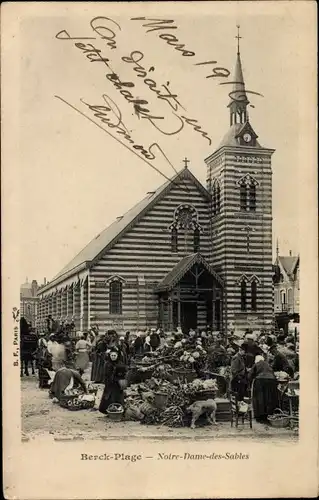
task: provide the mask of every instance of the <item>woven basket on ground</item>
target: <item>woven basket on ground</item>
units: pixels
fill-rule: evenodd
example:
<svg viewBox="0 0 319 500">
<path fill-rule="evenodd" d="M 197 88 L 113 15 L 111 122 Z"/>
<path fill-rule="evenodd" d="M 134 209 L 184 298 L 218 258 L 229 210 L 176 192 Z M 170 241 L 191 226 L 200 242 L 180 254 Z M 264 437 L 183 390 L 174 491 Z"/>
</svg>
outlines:
<svg viewBox="0 0 319 500">
<path fill-rule="evenodd" d="M 267 418 L 272 427 L 280 428 L 284 428 L 290 425 L 290 416 L 286 413 L 284 413 L 281 409 L 277 409 L 273 412 L 275 413 Z"/>
<path fill-rule="evenodd" d="M 121 404 L 115 403 L 114 403 L 110 405 L 109 406 L 107 410 L 107 414 L 110 419 L 114 421 L 119 421 L 123 418 L 124 410 L 124 409 Z"/>
</svg>

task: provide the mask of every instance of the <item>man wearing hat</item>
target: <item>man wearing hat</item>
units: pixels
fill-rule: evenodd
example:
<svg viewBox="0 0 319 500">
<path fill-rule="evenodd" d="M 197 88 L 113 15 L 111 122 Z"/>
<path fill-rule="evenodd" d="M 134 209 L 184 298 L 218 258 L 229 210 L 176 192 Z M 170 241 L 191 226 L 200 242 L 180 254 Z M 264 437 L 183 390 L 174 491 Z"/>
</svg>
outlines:
<svg viewBox="0 0 319 500">
<path fill-rule="evenodd" d="M 245 358 L 246 368 L 251 368 L 254 364 L 255 357 L 258 355 L 263 355 L 263 351 L 262 350 L 255 340 L 253 334 L 251 333 L 247 333 L 244 341 L 242 344 L 242 348 L 244 349 L 245 353 Z"/>
</svg>

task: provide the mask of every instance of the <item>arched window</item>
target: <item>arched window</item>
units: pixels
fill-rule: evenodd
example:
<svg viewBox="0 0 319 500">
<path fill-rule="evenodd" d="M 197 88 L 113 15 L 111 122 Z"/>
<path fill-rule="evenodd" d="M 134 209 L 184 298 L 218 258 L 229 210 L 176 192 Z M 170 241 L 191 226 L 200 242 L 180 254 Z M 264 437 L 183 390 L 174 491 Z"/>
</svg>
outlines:
<svg viewBox="0 0 319 500">
<path fill-rule="evenodd" d="M 249 187 L 249 210 L 252 211 L 256 211 L 256 188 L 255 184 L 251 183 Z"/>
<path fill-rule="evenodd" d="M 221 191 L 219 182 L 216 180 L 214 181 L 212 192 L 212 215 L 214 216 L 220 213 L 221 207 Z"/>
<path fill-rule="evenodd" d="M 240 210 L 245 211 L 256 211 L 256 185 L 258 184 L 256 180 L 252 178 L 248 173 L 246 176 L 242 178 L 239 182 L 240 190 Z"/>
<path fill-rule="evenodd" d="M 289 288 L 288 291 L 288 305 L 291 306 L 293 305 L 293 292 L 292 288 Z"/>
<path fill-rule="evenodd" d="M 200 251 L 200 232 L 198 228 L 197 227 L 194 231 L 194 253 L 196 253 Z"/>
<path fill-rule="evenodd" d="M 240 210 L 242 210 L 246 211 L 247 209 L 247 185 L 244 183 L 243 182 L 240 186 Z"/>
<path fill-rule="evenodd" d="M 254 279 L 251 284 L 251 310 L 256 311 L 257 309 L 257 283 Z"/>
<path fill-rule="evenodd" d="M 171 251 L 175 253 L 179 252 L 178 251 L 178 232 L 176 227 L 173 227 L 171 230 Z"/>
<path fill-rule="evenodd" d="M 241 311 L 246 311 L 247 307 L 247 290 L 246 281 L 243 279 L 241 282 Z"/>
<path fill-rule="evenodd" d="M 109 287 L 109 313 L 112 314 L 122 314 L 122 282 L 118 280 L 115 280 L 110 282 Z"/>
<path fill-rule="evenodd" d="M 281 302 L 282 304 L 286 304 L 286 292 L 285 290 L 281 290 L 280 294 L 281 296 Z"/>
</svg>

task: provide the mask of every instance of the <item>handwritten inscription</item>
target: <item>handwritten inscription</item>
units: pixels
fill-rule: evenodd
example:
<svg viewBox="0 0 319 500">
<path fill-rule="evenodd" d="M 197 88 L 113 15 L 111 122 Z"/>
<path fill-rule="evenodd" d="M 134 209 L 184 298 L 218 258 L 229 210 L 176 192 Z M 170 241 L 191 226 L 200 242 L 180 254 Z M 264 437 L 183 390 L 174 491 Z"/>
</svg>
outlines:
<svg viewBox="0 0 319 500">
<path fill-rule="evenodd" d="M 145 120 L 163 136 L 176 136 L 187 126 L 211 145 L 212 140 L 197 119 L 191 116 L 181 101 L 176 90 L 172 89 L 170 82 L 158 82 L 156 78 L 156 66 L 152 62 L 147 62 L 147 58 L 141 50 L 133 50 L 128 54 L 119 54 L 118 42 L 117 38 L 122 31 L 120 24 L 113 19 L 103 16 L 96 16 L 89 23 L 91 36 L 71 36 L 68 31 L 62 30 L 56 34 L 56 39 L 62 42 L 72 43 L 75 48 L 82 53 L 88 63 L 97 63 L 106 70 L 103 75 L 108 85 L 112 86 L 119 96 L 132 106 L 133 115 L 139 120 Z M 119 102 L 115 102 L 107 93 L 93 100 L 80 97 L 80 103 L 89 114 L 85 114 L 78 106 L 72 104 L 60 96 L 55 96 L 60 100 L 89 120 L 157 171 L 166 178 L 169 178 L 153 165 L 159 154 L 166 160 L 175 172 L 177 171 L 165 154 L 162 147 L 156 142 L 149 145 L 144 145 L 134 137 L 132 132 L 125 123 Z M 174 20 L 139 17 L 130 19 L 134 21 L 142 21 L 142 27 L 149 33 L 154 33 L 169 46 L 185 57 L 192 58 L 196 57 L 196 53 L 178 39 L 177 34 L 178 26 Z M 202 62 L 194 62 L 194 66 L 201 66 L 214 65 L 212 73 L 205 78 L 219 77 L 226 80 L 230 73 L 228 69 L 218 65 L 217 61 L 211 60 Z M 241 101 L 246 98 L 242 91 L 233 90 L 228 94 L 233 101 Z M 138 96 L 136 82 L 142 82 L 151 99 Z M 121 66 L 132 69 L 132 76 L 123 78 L 120 73 Z M 153 112 L 151 100 L 154 96 L 160 103 L 160 109 Z M 235 82 L 223 81 L 218 84 L 229 85 Z M 257 95 L 262 95 L 247 89 L 246 93 Z M 97 41 L 104 44 L 103 50 L 97 45 Z M 113 64 L 117 65 L 117 69 L 113 68 Z M 105 49 L 108 53 L 102 53 Z"/>
<path fill-rule="evenodd" d="M 146 29 L 146 33 L 151 33 L 155 31 L 164 30 L 169 31 L 179 29 L 174 20 L 160 19 L 141 17 L 137 17 L 135 18 L 131 18 L 132 21 L 148 21 L 141 26 Z M 183 57 L 184 56 L 192 57 L 196 55 L 194 51 L 189 50 L 185 50 L 185 44 L 178 44 L 179 40 L 175 35 L 167 33 L 160 33 L 159 38 L 165 41 L 169 45 L 173 46 L 175 50 L 181 52 Z M 263 97 L 263 95 L 257 92 L 246 90 L 245 93 L 241 90 L 233 90 L 228 94 L 231 100 L 238 102 L 246 100 L 246 93 Z M 230 70 L 222 66 L 215 66 L 212 70 L 211 74 L 207 75 L 206 78 L 228 78 L 230 75 Z M 194 63 L 195 66 L 200 66 L 217 65 L 219 61 L 213 60 L 205 61 Z M 219 85 L 233 85 L 237 83 L 243 83 L 241 82 L 223 82 L 225 81 L 219 83 Z"/>
<path fill-rule="evenodd" d="M 171 30 L 176 30 L 177 26 L 174 25 L 175 21 L 174 20 L 156 19 L 148 19 L 144 17 L 139 17 L 135 18 L 131 18 L 131 20 L 136 21 L 151 21 L 142 25 L 145 28 L 150 28 L 145 30 L 147 33 L 155 31 L 164 30 L 168 31 Z M 158 35 L 160 39 L 164 40 L 167 44 L 173 47 L 177 51 L 181 52 L 182 56 L 190 57 L 195 56 L 195 52 L 185 49 L 185 44 L 181 44 L 176 36 L 172 34 L 168 33 L 162 33 Z"/>
<path fill-rule="evenodd" d="M 155 69 L 154 65 L 144 63 L 145 56 L 141 51 L 135 50 L 128 55 L 122 56 L 120 60 L 127 65 L 131 66 L 134 78 L 142 80 L 147 90 L 163 103 L 169 106 L 169 113 L 153 113 L 148 99 L 137 96 L 135 83 L 120 76 L 119 72 L 114 70 L 111 66 L 112 62 L 96 44 L 97 37 L 84 36 L 80 37 L 71 36 L 67 30 L 62 30 L 55 35 L 57 40 L 65 42 L 73 42 L 75 48 L 81 52 L 89 63 L 102 63 L 108 70 L 103 76 L 123 98 L 132 105 L 134 113 L 138 119 L 147 120 L 157 131 L 166 136 L 170 136 L 178 134 L 182 131 L 185 125 L 192 128 L 194 132 L 198 133 L 211 144 L 211 140 L 207 132 L 203 130 L 197 119 L 186 115 L 186 110 L 179 100 L 178 94 L 170 89 L 170 82 L 158 83 L 154 77 Z M 172 167 L 176 171 L 158 143 L 153 143 L 148 147 L 136 142 L 124 122 L 122 112 L 118 104 L 107 94 L 103 94 L 99 101 L 93 103 L 81 97 L 80 102 L 92 113 L 94 118 L 101 124 L 118 136 L 110 135 L 118 140 L 119 136 L 125 142 L 125 146 L 148 162 L 157 159 L 154 150 L 160 153 Z M 101 16 L 93 18 L 90 22 L 90 26 L 96 36 L 106 44 L 106 48 L 113 52 L 117 47 L 117 35 L 121 30 L 121 25 L 109 18 Z M 87 118 L 89 117 L 83 114 L 80 109 L 74 106 L 60 96 L 55 96 L 64 102 Z M 93 123 L 97 123 L 90 118 Z M 123 141 L 118 141 L 123 145 Z"/>
</svg>

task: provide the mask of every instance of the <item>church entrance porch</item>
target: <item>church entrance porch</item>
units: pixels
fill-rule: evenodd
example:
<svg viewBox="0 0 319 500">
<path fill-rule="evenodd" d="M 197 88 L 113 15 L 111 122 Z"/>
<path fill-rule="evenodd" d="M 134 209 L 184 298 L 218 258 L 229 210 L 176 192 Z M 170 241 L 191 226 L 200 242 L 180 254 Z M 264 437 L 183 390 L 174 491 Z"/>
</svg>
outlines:
<svg viewBox="0 0 319 500">
<path fill-rule="evenodd" d="M 158 325 L 166 331 L 174 330 L 180 327 L 185 334 L 191 329 L 201 328 L 216 331 L 222 331 L 222 280 L 204 258 L 201 254 L 198 253 L 185 256 L 166 276 L 158 286 L 156 291 L 158 295 L 159 305 Z"/>
</svg>

